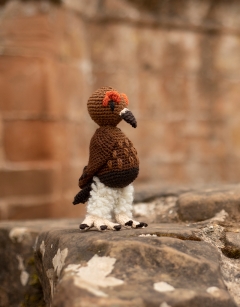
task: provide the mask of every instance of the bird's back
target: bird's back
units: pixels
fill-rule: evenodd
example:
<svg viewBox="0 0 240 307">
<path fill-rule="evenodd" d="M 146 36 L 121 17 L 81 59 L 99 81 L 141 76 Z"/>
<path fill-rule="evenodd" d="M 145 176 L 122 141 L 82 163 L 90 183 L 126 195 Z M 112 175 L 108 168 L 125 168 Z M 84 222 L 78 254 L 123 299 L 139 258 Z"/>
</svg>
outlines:
<svg viewBox="0 0 240 307">
<path fill-rule="evenodd" d="M 117 188 L 121 188 L 127 186 L 137 178 L 139 170 L 139 161 L 136 150 L 132 143 L 120 129 L 116 127 L 107 126 L 98 128 L 98 136 L 101 137 L 101 134 L 109 134 L 114 144 L 111 149 L 111 151 L 106 162 L 96 175 L 104 184 L 110 187 Z M 108 146 L 108 144 L 102 144 L 102 146 Z"/>
</svg>

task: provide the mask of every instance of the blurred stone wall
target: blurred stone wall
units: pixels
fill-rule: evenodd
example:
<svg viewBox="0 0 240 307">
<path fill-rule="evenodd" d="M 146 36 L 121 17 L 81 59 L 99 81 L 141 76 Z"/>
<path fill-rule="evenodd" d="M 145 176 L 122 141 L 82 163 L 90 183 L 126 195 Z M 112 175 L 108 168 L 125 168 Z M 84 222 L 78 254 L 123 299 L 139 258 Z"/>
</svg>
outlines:
<svg viewBox="0 0 240 307">
<path fill-rule="evenodd" d="M 139 122 L 136 130 L 124 123 L 119 125 L 134 143 L 139 153 L 141 165 L 140 176 L 135 183 L 156 182 L 163 184 L 182 184 L 224 182 L 237 182 L 240 178 L 240 123 L 239 119 L 240 89 L 240 2 L 236 0 L 147 0 L 104 0 L 26 1 L 0 1 L 0 219 L 10 219 L 78 216 L 84 214 L 84 205 L 71 206 L 72 198 L 78 190 L 77 183 L 83 167 L 87 163 L 89 141 L 97 126 L 89 118 L 86 105 L 89 95 L 100 86 L 109 85 L 128 95 L 131 109 Z"/>
</svg>

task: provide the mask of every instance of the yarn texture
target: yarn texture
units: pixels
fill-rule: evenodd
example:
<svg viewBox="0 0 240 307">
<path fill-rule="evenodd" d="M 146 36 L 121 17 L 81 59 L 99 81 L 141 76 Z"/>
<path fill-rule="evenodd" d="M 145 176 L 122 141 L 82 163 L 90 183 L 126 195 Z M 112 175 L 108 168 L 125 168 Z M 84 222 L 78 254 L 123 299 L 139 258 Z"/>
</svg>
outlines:
<svg viewBox="0 0 240 307">
<path fill-rule="evenodd" d="M 137 178 L 139 170 L 139 161 L 136 150 L 132 143 L 118 127 L 115 126 L 122 120 L 120 113 L 128 104 L 128 100 L 126 94 L 120 94 L 112 88 L 108 87 L 104 87 L 94 92 L 88 101 L 88 110 L 91 117 L 100 127 L 96 131 L 91 140 L 89 153 L 90 152 L 88 164 L 79 180 L 79 187 L 84 188 L 88 183 L 92 181 L 93 176 L 97 176 L 105 185 L 115 188 L 122 188 L 127 186 Z M 124 113 L 127 122 L 129 123 L 131 117 L 133 122 L 136 123 L 134 116 L 128 116 L 133 113 L 129 111 Z M 115 107 L 113 112 L 106 104 L 106 100 L 109 103 L 111 99 L 115 99 Z"/>
<path fill-rule="evenodd" d="M 137 151 L 130 140 L 127 137 L 117 126 L 122 119 L 135 128 L 137 127 L 137 122 L 131 111 L 127 109 L 129 101 L 126 95 L 110 87 L 102 87 L 94 92 L 88 101 L 87 106 L 90 117 L 99 125 L 90 142 L 88 164 L 84 168 L 79 181 L 80 192 L 74 198 L 73 204 L 84 203 L 88 201 L 86 218 L 80 226 L 80 230 L 85 230 L 94 226 L 101 231 L 106 229 L 119 230 L 122 226 L 135 228 L 148 226 L 142 222 L 132 221 L 132 215 L 133 189 L 132 182 L 137 178 L 139 171 L 139 161 Z M 117 223 L 110 221 L 114 216 Z"/>
</svg>

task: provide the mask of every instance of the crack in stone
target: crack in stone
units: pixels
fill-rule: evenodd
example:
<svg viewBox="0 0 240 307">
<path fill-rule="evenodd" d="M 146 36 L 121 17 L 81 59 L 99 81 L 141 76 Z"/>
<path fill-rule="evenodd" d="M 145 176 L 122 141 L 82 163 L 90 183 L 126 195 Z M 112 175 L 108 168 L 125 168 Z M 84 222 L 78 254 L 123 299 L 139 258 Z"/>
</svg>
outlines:
<svg viewBox="0 0 240 307">
<path fill-rule="evenodd" d="M 142 234 L 138 236 L 141 237 L 169 237 L 178 239 L 182 240 L 197 241 L 203 241 L 200 238 L 195 235 L 183 235 L 174 233 L 160 232 L 151 232 L 153 233 Z"/>
</svg>

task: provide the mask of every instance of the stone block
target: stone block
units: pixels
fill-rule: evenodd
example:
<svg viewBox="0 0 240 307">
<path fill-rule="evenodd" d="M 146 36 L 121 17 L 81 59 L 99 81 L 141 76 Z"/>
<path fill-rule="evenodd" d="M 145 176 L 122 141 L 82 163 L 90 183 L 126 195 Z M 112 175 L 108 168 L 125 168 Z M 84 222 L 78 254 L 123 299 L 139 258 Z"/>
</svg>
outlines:
<svg viewBox="0 0 240 307">
<path fill-rule="evenodd" d="M 72 97 L 79 94 L 79 89 L 88 88 L 83 84 L 80 88 L 76 83 L 82 80 L 81 75 L 84 75 L 85 81 L 87 81 L 86 75 L 91 82 L 91 65 L 89 58 L 86 42 L 86 33 L 82 19 L 77 17 L 71 10 L 66 10 L 59 6 L 58 7 L 48 2 L 42 3 L 34 2 L 16 3 L 8 4 L 4 7 L 4 13 L 1 19 L 1 25 L 0 35 L 2 43 L 1 50 L 5 56 L 0 63 L 0 68 L 4 73 L 4 78 L 0 79 L 0 89 L 6 97 L 2 102 L 1 107 L 10 111 L 30 111 L 30 115 L 49 116 L 59 117 L 64 113 L 63 106 L 67 105 L 71 105 L 74 99 L 80 100 L 81 96 L 76 98 Z M 65 71 L 62 70 L 60 63 L 65 63 Z M 75 75 L 70 73 L 75 70 Z M 70 96 L 66 100 L 65 96 Z"/>
<path fill-rule="evenodd" d="M 224 119 L 228 118 L 229 120 L 235 117 L 236 113 L 236 111 L 239 107 L 239 100 L 238 98 L 240 94 L 240 82 L 238 79 L 232 78 L 234 79 L 227 78 L 223 80 L 221 80 L 221 85 L 219 88 L 213 108 L 214 114 L 218 115 L 218 117 Z"/>
<path fill-rule="evenodd" d="M 45 297 L 48 305 L 59 306 L 111 306 L 115 304 L 119 306 L 159 306 L 164 302 L 170 306 L 180 305 L 189 306 L 215 305 L 224 306 L 236 306 L 226 289 L 225 285 L 221 278 L 218 263 L 218 254 L 216 249 L 210 245 L 200 241 L 195 237 L 190 235 L 191 229 L 186 230 L 184 226 L 177 228 L 173 231 L 169 231 L 169 225 L 157 226 L 142 230 L 132 230 L 116 232 L 104 232 L 99 240 L 99 234 L 94 231 L 82 233 L 75 229 L 55 230 L 43 233 L 39 236 L 36 248 L 36 262 Z M 213 286 L 217 296 L 210 293 Z"/>
<path fill-rule="evenodd" d="M 89 148 L 90 141 L 93 134 L 91 128 L 86 125 L 88 124 L 84 121 L 77 122 L 66 122 L 64 126 L 65 134 L 64 145 L 65 157 L 66 165 L 76 165 L 76 167 L 80 167 L 80 173 L 82 170 L 81 165 L 85 166 L 88 162 Z"/>
<path fill-rule="evenodd" d="M 239 78 L 240 61 L 240 57 L 239 53 L 240 43 L 238 37 L 236 36 L 226 35 L 228 36 L 223 36 L 219 38 L 218 47 L 216 51 L 214 64 L 217 71 L 223 76 L 230 78 Z"/>
<path fill-rule="evenodd" d="M 214 163 L 225 160 L 227 156 L 227 150 L 225 146 L 224 147 L 224 142 L 221 135 L 219 133 L 215 133 L 214 137 L 211 138 L 212 130 L 210 136 L 208 137 L 202 138 L 189 137 L 185 140 L 189 143 L 187 143 L 188 153 L 188 157 L 192 159 L 194 161 L 205 164 L 210 163 Z"/>
<path fill-rule="evenodd" d="M 23 225 L 19 227 L 14 227 L 14 223 L 11 228 L 1 228 L 0 232 L 1 260 L 0 267 L 1 271 L 0 284 L 1 282 L 0 293 L 0 306 L 18 306 L 22 304 L 26 306 L 32 306 L 36 305 L 43 306 L 44 302 L 41 285 L 36 271 L 35 262 L 32 249 L 38 233 L 33 226 L 31 230 Z"/>
<path fill-rule="evenodd" d="M 80 1 L 76 0 L 65 0 L 63 3 L 63 5 L 69 9 L 75 10 L 76 11 L 89 17 L 91 17 L 95 16 L 98 11 L 98 8 L 99 2 L 95 0 L 84 0 Z"/>
<path fill-rule="evenodd" d="M 235 150 L 233 154 L 232 152 L 232 156 L 239 157 L 240 155 L 240 130 L 239 132 L 240 127 L 239 120 L 235 118 L 234 117 L 230 123 L 229 122 L 228 128 L 228 132 L 229 142 L 231 145 L 231 146 L 235 148 Z"/>
<path fill-rule="evenodd" d="M 28 196 L 41 195 L 49 195 L 53 192 L 55 187 L 54 184 L 56 180 L 56 173 L 51 169 L 44 169 L 40 170 L 0 170 L 0 193 L 1 197 L 16 197 L 25 196 L 30 195 Z"/>
<path fill-rule="evenodd" d="M 84 167 L 87 163 L 87 156 L 86 159 L 81 159 L 81 156 L 75 158 L 76 160 L 76 164 L 66 165 L 64 165 L 62 170 L 65 175 L 64 176 L 62 182 L 62 188 L 65 193 L 72 193 L 73 191 L 77 192 L 79 188 L 78 185 L 78 181 L 82 173 L 82 171 Z"/>
<path fill-rule="evenodd" d="M 227 165 L 227 176 L 228 182 L 238 182 L 238 175 L 240 171 L 240 158 L 238 157 L 231 157 L 231 163 L 230 161 Z"/>
<path fill-rule="evenodd" d="M 80 59 L 74 62 L 69 68 L 69 63 L 60 63 L 56 68 L 56 80 L 54 86 L 55 91 L 58 92 L 58 97 L 54 100 L 56 105 L 53 108 L 53 115 L 57 110 L 59 103 L 61 106 L 62 117 L 69 119 L 68 120 L 80 123 L 83 122 L 86 117 L 87 107 L 87 101 L 89 97 L 92 93 L 89 85 L 87 84 L 91 82 L 92 75 L 91 70 L 91 62 L 87 59 Z"/>
<path fill-rule="evenodd" d="M 239 250 L 240 250 L 240 234 L 238 231 L 237 233 L 233 232 L 227 232 L 226 235 L 226 241 L 230 244 L 234 246 Z"/>
<path fill-rule="evenodd" d="M 63 143 L 64 138 L 63 131 L 61 123 L 56 122 L 52 121 L 44 121 L 30 120 L 26 121 L 22 120 L 15 120 L 13 121 L 6 121 L 4 124 L 4 138 L 3 142 L 5 151 L 5 155 L 7 160 L 16 162 L 25 161 L 42 161 L 51 160 L 58 157 L 62 156 L 64 144 Z"/>
<path fill-rule="evenodd" d="M 140 14 L 138 8 L 135 7 L 132 2 L 126 1 L 112 0 L 106 0 L 103 4 L 102 10 L 97 12 L 99 17 L 102 19 L 112 19 L 112 18 L 126 21 L 128 20 L 132 22 L 136 22 L 139 21 Z M 144 15 L 144 11 L 143 14 L 141 15 Z"/>
<path fill-rule="evenodd" d="M 184 76 L 179 76 L 177 71 L 172 72 L 174 73 L 169 72 L 162 78 L 159 80 L 159 84 L 161 93 L 161 99 L 163 111 L 163 114 L 167 114 L 174 117 L 174 114 L 180 114 L 183 118 L 189 113 L 191 106 L 191 101 L 192 99 L 190 90 L 191 90 L 190 84 L 192 80 L 188 77 L 183 75 Z"/>
<path fill-rule="evenodd" d="M 238 1 L 233 1 L 233 5 L 229 6 L 229 2 L 227 1 L 223 1 L 217 4 L 216 2 L 213 8 L 213 13 L 209 17 L 224 29 L 229 30 L 235 31 L 239 30 L 240 26 L 238 15 L 240 11 L 240 6 Z"/>
<path fill-rule="evenodd" d="M 51 208 L 52 204 L 50 202 L 48 203 L 43 203 L 31 205 L 26 205 L 24 199 L 21 203 L 21 198 L 19 201 L 14 204 L 9 205 L 8 208 L 8 214 L 7 219 L 10 220 L 19 220 L 36 219 L 40 219 L 49 218 L 51 215 Z"/>
<path fill-rule="evenodd" d="M 125 25 L 116 23 L 114 24 L 110 24 L 107 28 L 98 24 L 92 26 L 91 48 L 93 65 L 95 70 L 100 71 L 105 71 L 109 73 L 113 73 L 119 70 L 128 70 L 133 69 L 138 67 L 137 58 L 136 58 L 138 50 L 137 45 L 137 32 L 134 26 L 129 25 Z M 116 49 L 118 51 L 116 54 Z M 111 46 L 111 48 L 107 47 Z"/>
<path fill-rule="evenodd" d="M 31 116 L 41 114 L 44 112 L 44 101 L 45 97 L 44 88 L 44 79 L 43 72 L 41 68 L 41 60 L 32 58 L 16 57 L 0 57 L 0 94 L 1 92 L 0 108 L 4 115 L 7 111 L 7 114 L 17 112 L 21 113 L 25 115 L 27 114 Z"/>
<path fill-rule="evenodd" d="M 176 29 L 173 29 L 169 31 L 165 31 L 164 36 L 165 37 L 164 46 L 162 46 L 163 52 L 163 56 L 161 57 L 162 65 L 162 72 L 169 72 L 176 73 L 181 72 L 181 75 L 185 74 L 191 76 L 198 74 L 199 70 L 201 66 L 201 50 L 200 46 L 202 35 Z"/>
<path fill-rule="evenodd" d="M 240 195 L 239 190 L 237 187 L 234 189 L 230 189 L 226 187 L 225 189 L 217 189 L 219 188 L 208 189 L 205 191 L 191 192 L 184 194 L 180 196 L 177 202 L 178 209 L 178 213 L 181 219 L 185 221 L 201 221 L 206 220 L 212 218 L 222 210 L 226 211 L 229 216 L 234 220 L 238 220 L 240 217 Z"/>
<path fill-rule="evenodd" d="M 49 3 L 44 7 L 39 3 L 28 3 L 30 2 L 23 3 L 15 2 L 13 3 L 7 3 L 4 9 L 4 13 L 1 19 L 2 26 L 1 27 L 0 34 L 3 44 L 3 54 L 5 55 L 18 56 L 23 54 L 28 57 L 34 57 L 38 56 L 40 57 L 51 56 L 55 51 L 57 46 L 52 39 L 49 20 L 49 14 L 50 8 L 54 13 L 58 9 L 53 5 Z M 8 39 L 10 37 L 13 39 Z"/>
<path fill-rule="evenodd" d="M 7 219 L 8 215 L 8 206 L 6 202 L 2 200 L 0 202 L 0 220 L 2 220 Z"/>
<path fill-rule="evenodd" d="M 86 205 L 82 204 L 74 205 L 72 204 L 74 196 L 78 193 L 79 189 L 74 190 L 72 192 L 64 193 L 63 193 L 60 200 L 51 204 L 51 210 L 49 216 L 49 217 L 56 218 L 74 218 L 79 220 L 79 225 L 81 220 L 85 217 L 86 211 Z"/>
</svg>

